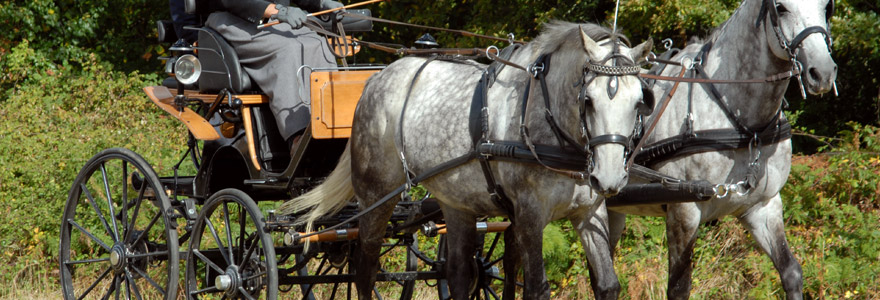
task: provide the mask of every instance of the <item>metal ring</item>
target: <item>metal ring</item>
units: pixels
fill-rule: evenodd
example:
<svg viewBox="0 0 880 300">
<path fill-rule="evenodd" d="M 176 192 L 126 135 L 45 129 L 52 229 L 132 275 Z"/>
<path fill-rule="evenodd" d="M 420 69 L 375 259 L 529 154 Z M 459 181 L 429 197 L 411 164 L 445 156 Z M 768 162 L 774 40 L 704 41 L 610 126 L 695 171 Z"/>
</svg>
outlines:
<svg viewBox="0 0 880 300">
<path fill-rule="evenodd" d="M 745 187 L 746 183 L 745 181 L 740 181 L 735 184 L 734 183 L 735 189 L 736 194 L 740 196 L 744 196 L 748 194 L 750 191 Z"/>
<path fill-rule="evenodd" d="M 499 48 L 493 45 L 488 47 L 487 47 L 485 52 L 486 52 L 487 59 L 488 58 L 493 61 L 495 61 L 495 58 L 498 54 L 494 54 L 494 58 L 489 52 L 493 49 L 496 51 L 494 52 L 500 54 L 500 52 Z"/>
<path fill-rule="evenodd" d="M 694 61 L 691 57 L 687 56 L 683 56 L 680 60 L 680 63 L 682 67 L 687 69 L 689 70 L 693 69 L 694 65 Z M 687 63 L 684 62 L 688 61 L 687 62 Z"/>
<path fill-rule="evenodd" d="M 729 191 L 724 184 L 716 184 L 713 190 L 715 194 L 716 198 L 724 198 L 728 196 Z"/>
</svg>

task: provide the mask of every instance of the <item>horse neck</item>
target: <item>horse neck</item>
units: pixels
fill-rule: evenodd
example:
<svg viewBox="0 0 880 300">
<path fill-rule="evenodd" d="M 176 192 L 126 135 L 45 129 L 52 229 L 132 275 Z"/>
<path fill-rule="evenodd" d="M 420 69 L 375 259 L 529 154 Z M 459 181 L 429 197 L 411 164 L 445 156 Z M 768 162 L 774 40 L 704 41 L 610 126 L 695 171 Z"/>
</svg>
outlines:
<svg viewBox="0 0 880 300">
<path fill-rule="evenodd" d="M 571 78 L 579 76 L 571 72 L 580 72 L 585 60 L 570 59 L 575 54 L 562 51 L 556 51 L 552 55 L 545 78 L 548 91 L 544 92 L 539 79 L 532 79 L 531 75 L 526 75 L 531 82 L 531 98 L 527 104 L 526 124 L 532 139 L 535 143 L 553 145 L 558 145 L 558 139 L 546 117 L 546 111 L 549 110 L 560 130 L 566 133 L 580 143 L 586 143 L 586 138 L 581 133 L 581 128 L 576 88 L 572 87 L 575 82 Z M 536 56 L 525 55 L 528 60 L 525 65 L 533 63 L 537 58 Z M 550 96 L 545 101 L 545 95 Z"/>
<path fill-rule="evenodd" d="M 770 49 L 766 33 L 770 25 L 766 19 L 759 26 L 755 26 L 761 7 L 762 0 L 744 0 L 728 21 L 723 26 L 717 34 L 707 58 L 703 64 L 709 77 L 713 79 L 750 79 L 763 78 L 790 70 L 790 63 L 775 56 Z M 788 80 L 769 83 L 753 84 L 719 84 L 715 86 L 722 96 L 722 100 L 740 121 L 744 125 L 754 130 L 770 121 L 778 111 L 785 91 L 788 85 Z"/>
</svg>

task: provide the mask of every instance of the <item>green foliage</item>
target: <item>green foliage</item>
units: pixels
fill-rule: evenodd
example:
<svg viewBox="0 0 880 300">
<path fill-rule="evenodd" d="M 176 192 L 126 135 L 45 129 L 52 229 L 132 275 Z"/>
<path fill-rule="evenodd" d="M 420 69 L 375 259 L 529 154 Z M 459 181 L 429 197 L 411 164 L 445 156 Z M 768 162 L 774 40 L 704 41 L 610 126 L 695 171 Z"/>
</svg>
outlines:
<svg viewBox="0 0 880 300">
<path fill-rule="evenodd" d="M 566 238 L 560 226 L 559 222 L 554 222 L 545 227 L 543 234 L 544 236 L 542 246 L 543 257 L 545 261 L 545 268 L 547 272 L 548 280 L 556 282 L 560 281 L 565 278 L 571 276 L 567 271 L 574 259 L 570 252 L 571 244 Z"/>
<path fill-rule="evenodd" d="M 58 221 L 70 185 L 83 163 L 104 147 L 126 147 L 140 153 L 163 175 L 178 157 L 185 142 L 185 129 L 153 106 L 141 92 L 141 88 L 159 81 L 155 74 L 161 65 L 153 58 L 164 52 L 155 40 L 154 21 L 169 18 L 167 2 L 132 0 L 106 1 L 0 1 L 0 141 L 0 213 L 5 216 L 0 226 L 0 282 L 14 282 L 29 275 L 53 279 L 40 282 L 54 282 L 57 275 Z M 880 285 L 880 212 L 880 177 L 880 139 L 876 125 L 880 117 L 880 39 L 880 11 L 875 0 L 839 0 L 833 21 L 834 57 L 839 66 L 838 87 L 841 97 L 811 96 L 802 101 L 795 85 L 789 88 L 790 118 L 804 132 L 829 136 L 839 134 L 841 142 L 833 147 L 799 146 L 798 152 L 824 151 L 820 155 L 797 158 L 783 195 L 789 243 L 804 269 L 806 294 L 812 298 L 880 298 L 875 286 Z M 468 31 L 501 37 L 513 32 L 518 39 L 529 40 L 537 35 L 543 22 L 553 19 L 611 25 L 615 3 L 595 0 L 557 1 L 520 0 L 503 2 L 483 0 L 400 0 L 370 6 L 375 17 Z M 768 258 L 757 250 L 751 236 L 731 217 L 704 228 L 695 250 L 694 299 L 780 297 L 782 292 L 777 274 Z M 740 1 L 675 0 L 665 1 L 630 0 L 621 2 L 618 27 L 634 41 L 672 37 L 680 48 L 692 36 L 705 36 L 734 12 Z M 615 266 L 623 287 L 622 297 L 633 299 L 661 298 L 665 295 L 666 273 L 665 224 L 662 218 L 631 217 L 617 250 Z M 569 222 L 555 222 L 545 230 L 544 258 L 555 297 L 582 297 L 590 296 L 584 251 Z M 422 33 L 430 32 L 445 47 L 484 47 L 493 43 L 473 38 L 377 23 L 373 32 L 363 35 L 364 40 L 411 45 Z M 357 59 L 388 63 L 398 57 L 368 50 Z M 0 288 L 0 299 L 13 286 Z"/>
<path fill-rule="evenodd" d="M 167 1 L 120 0 L 116 1 L 80 1 L 66 0 L 44 1 L 19 1 L 1 0 L 0 5 L 0 53 L 15 46 L 19 41 L 30 40 L 33 50 L 56 64 L 65 65 L 72 61 L 83 61 L 92 53 L 99 55 L 104 61 L 112 61 L 117 67 L 130 71 L 138 69 L 158 69 L 158 65 L 148 59 L 162 50 L 155 38 L 155 21 L 162 19 L 170 19 Z"/>
<path fill-rule="evenodd" d="M 36 273 L 27 275 L 46 276 L 57 268 L 59 218 L 67 196 L 67 192 L 79 170 L 90 157 L 103 149 L 111 147 L 126 147 L 143 155 L 160 173 L 168 171 L 185 144 L 185 129 L 175 120 L 164 115 L 146 98 L 141 89 L 158 81 L 157 76 L 114 71 L 110 65 L 99 61 L 94 55 L 74 62 L 84 68 L 78 72 L 67 66 L 55 66 L 56 73 L 29 74 L 32 79 L 21 83 L 0 107 L 0 206 L 0 214 L 4 215 L 4 222 L 0 222 L 0 256 L 4 262 L 0 267 L 0 281 L 12 282 L 25 271 Z M 27 57 L 36 65 L 52 65 L 45 57 Z M 32 53 L 23 42 L 15 52 Z M 0 291 L 1 298 L 9 287 L 2 287 Z"/>
</svg>

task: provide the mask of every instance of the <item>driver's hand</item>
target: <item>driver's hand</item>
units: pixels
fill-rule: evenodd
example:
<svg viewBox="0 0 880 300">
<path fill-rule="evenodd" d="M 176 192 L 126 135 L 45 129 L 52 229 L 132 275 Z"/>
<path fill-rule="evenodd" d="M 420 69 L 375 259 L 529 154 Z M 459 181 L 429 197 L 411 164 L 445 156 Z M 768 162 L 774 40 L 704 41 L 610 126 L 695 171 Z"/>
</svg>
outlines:
<svg viewBox="0 0 880 300">
<path fill-rule="evenodd" d="M 297 29 L 301 27 L 305 21 L 307 17 L 307 15 L 304 11 L 297 7 L 285 6 L 281 4 L 276 4 L 276 8 L 278 11 L 278 13 L 272 16 L 280 21 L 290 24 L 292 28 Z"/>
</svg>

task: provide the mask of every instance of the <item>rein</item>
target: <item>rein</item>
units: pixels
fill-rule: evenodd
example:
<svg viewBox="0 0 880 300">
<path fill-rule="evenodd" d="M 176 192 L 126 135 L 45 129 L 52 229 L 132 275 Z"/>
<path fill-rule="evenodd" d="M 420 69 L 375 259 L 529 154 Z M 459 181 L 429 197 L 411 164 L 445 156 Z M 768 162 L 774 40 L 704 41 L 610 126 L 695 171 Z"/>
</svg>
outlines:
<svg viewBox="0 0 880 300">
<path fill-rule="evenodd" d="M 639 153 L 644 145 L 647 138 L 653 131 L 658 123 L 660 118 L 663 114 L 671 101 L 670 101 L 677 89 L 681 81 L 676 81 L 673 86 L 667 94 L 662 101 L 661 109 L 660 110 L 645 132 L 644 136 L 640 139 L 638 144 L 635 148 L 632 155 L 635 156 Z M 686 72 L 686 68 L 681 68 L 681 71 L 678 77 L 673 77 L 673 79 L 680 79 L 684 78 Z M 627 163 L 626 168 L 628 171 L 632 166 L 633 162 L 635 161 L 635 157 L 631 157 Z"/>
<path fill-rule="evenodd" d="M 525 44 L 526 42 L 513 39 L 512 35 L 506 39 L 493 36 L 479 34 L 467 31 L 428 26 L 424 25 L 420 25 L 397 21 L 356 14 L 346 13 L 341 14 L 346 17 L 350 17 L 358 19 L 367 20 L 377 22 L 423 29 L 447 32 L 453 33 L 468 37 L 474 37 L 482 39 L 492 40 L 520 44 Z"/>
</svg>

